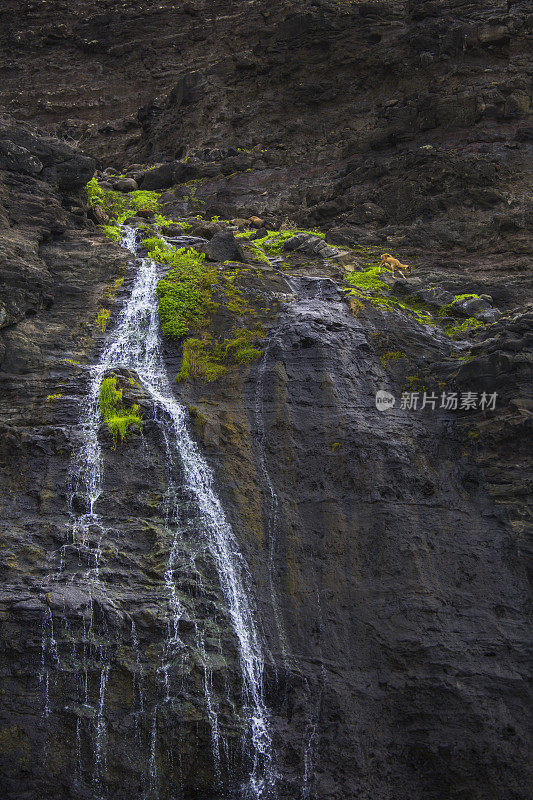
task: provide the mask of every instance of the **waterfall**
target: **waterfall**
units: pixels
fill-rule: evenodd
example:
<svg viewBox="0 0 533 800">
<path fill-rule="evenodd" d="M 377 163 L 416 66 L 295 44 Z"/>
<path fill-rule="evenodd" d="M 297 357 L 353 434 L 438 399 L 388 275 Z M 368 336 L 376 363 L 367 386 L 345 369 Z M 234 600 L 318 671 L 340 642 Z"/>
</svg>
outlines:
<svg viewBox="0 0 533 800">
<path fill-rule="evenodd" d="M 263 655 L 250 591 L 251 579 L 237 542 L 213 487 L 212 475 L 197 446 L 188 432 L 186 412 L 173 395 L 161 353 L 156 293 L 160 267 L 151 258 L 136 258 L 136 274 L 130 294 L 96 364 L 90 368 L 89 387 L 80 418 L 80 443 L 73 460 L 72 494 L 83 500 L 82 513 L 76 517 L 72 530 L 73 545 L 88 556 L 87 579 L 91 587 L 97 581 L 102 542 L 105 537 L 105 526 L 96 509 L 103 490 L 103 455 L 98 436 L 101 420 L 99 393 L 105 374 L 113 369 L 124 368 L 133 370 L 154 404 L 157 421 L 162 431 L 166 454 L 171 466 L 179 467 L 186 490 L 194 499 L 201 531 L 213 560 L 238 644 L 248 731 L 247 737 L 251 744 L 251 768 L 246 785 L 242 787 L 242 797 L 258 800 L 273 796 L 276 782 L 274 768 L 269 717 L 264 698 L 263 675 Z M 172 576 L 177 568 L 179 525 L 173 524 L 175 530 L 165 577 L 173 623 L 170 627 L 167 650 L 179 641 L 178 623 L 182 610 Z M 100 796 L 101 773 L 105 763 L 105 694 L 109 668 L 106 658 L 102 658 L 96 725 L 96 788 Z M 215 765 L 217 772 L 220 749 L 218 724 L 215 705 L 211 697 L 211 675 L 205 666 L 204 681 L 208 717 L 211 723 Z M 155 751 L 157 735 L 157 706 L 152 721 L 149 797 L 158 796 Z M 136 256 L 137 252 L 135 228 L 124 226 L 122 243 Z M 179 514 L 173 488 L 169 487 L 169 521 L 176 522 Z M 135 628 L 131 626 L 133 643 L 137 647 Z M 168 690 L 168 676 L 163 665 L 164 679 Z M 43 667 L 42 676 L 48 686 L 48 676 Z M 140 706 L 142 711 L 142 697 L 139 678 Z M 198 634 L 204 654 L 203 639 Z"/>
<path fill-rule="evenodd" d="M 280 503 L 267 466 L 266 453 L 265 403 L 264 399 L 265 385 L 265 377 L 272 341 L 268 342 L 257 371 L 254 405 L 254 411 L 257 442 L 256 446 L 259 464 L 268 492 L 264 502 L 268 553 L 268 576 L 272 608 L 284 666 L 289 669 L 291 662 L 275 585 L 276 535 L 278 525 Z"/>
</svg>

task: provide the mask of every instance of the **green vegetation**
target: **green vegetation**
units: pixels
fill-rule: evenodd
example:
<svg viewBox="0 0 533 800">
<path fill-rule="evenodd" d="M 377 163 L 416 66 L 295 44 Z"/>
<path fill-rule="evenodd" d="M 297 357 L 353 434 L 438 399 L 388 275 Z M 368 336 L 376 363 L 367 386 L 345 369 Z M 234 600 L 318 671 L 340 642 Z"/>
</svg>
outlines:
<svg viewBox="0 0 533 800">
<path fill-rule="evenodd" d="M 383 366 L 385 366 L 391 363 L 396 361 L 407 357 L 406 353 L 398 351 L 389 351 L 380 356 L 380 360 Z"/>
<path fill-rule="evenodd" d="M 284 242 L 296 235 L 300 233 L 304 233 L 317 236 L 323 237 L 326 235 L 313 231 L 304 231 L 293 229 L 286 229 L 278 231 L 269 231 L 265 237 L 254 240 L 254 244 L 262 248 L 267 255 L 274 256 L 281 254 Z"/>
<path fill-rule="evenodd" d="M 111 310 L 106 308 L 99 310 L 96 320 L 95 324 L 101 331 L 105 331 L 107 327 L 110 318 Z"/>
<path fill-rule="evenodd" d="M 470 299 L 475 299 L 480 297 L 475 294 L 463 294 L 461 295 L 456 295 L 452 301 L 448 304 L 444 305 L 438 312 L 438 316 L 445 317 L 456 313 L 456 305 L 462 301 Z"/>
<path fill-rule="evenodd" d="M 93 206 L 100 205 L 113 223 L 105 228 L 112 228 L 123 223 L 127 218 L 142 209 L 156 210 L 160 193 L 152 191 L 144 191 L 140 190 L 127 193 L 123 193 L 111 190 L 104 190 L 98 184 L 97 180 L 93 177 L 86 186 L 89 204 Z"/>
<path fill-rule="evenodd" d="M 350 284 L 359 289 L 367 291 L 390 291 L 390 287 L 379 276 L 379 268 L 377 267 L 371 267 L 362 272 L 356 270 L 350 273 L 346 279 Z"/>
<path fill-rule="evenodd" d="M 261 248 L 257 245 L 255 241 L 249 241 L 247 245 L 253 252 L 253 258 L 263 263 L 270 264 L 269 260 Z"/>
<path fill-rule="evenodd" d="M 208 382 L 214 381 L 227 371 L 229 366 L 238 366 L 251 363 L 261 357 L 262 351 L 253 344 L 261 334 L 260 330 L 252 331 L 246 329 L 234 330 L 234 337 L 230 339 L 226 338 L 221 342 L 215 341 L 210 334 L 205 334 L 203 339 L 189 338 L 184 342 L 182 365 L 177 377 L 178 382 L 191 378 L 200 378 Z"/>
<path fill-rule="evenodd" d="M 122 233 L 120 227 L 115 225 L 104 225 L 102 227 L 104 232 L 107 237 L 120 244 L 122 239 Z"/>
<path fill-rule="evenodd" d="M 51 394 L 46 397 L 46 402 L 51 402 L 60 399 L 63 395 L 63 393 L 54 393 L 56 394 Z"/>
<path fill-rule="evenodd" d="M 190 331 L 199 330 L 207 324 L 209 313 L 217 308 L 212 299 L 212 289 L 218 278 L 216 268 L 205 264 L 205 256 L 193 249 L 167 247 L 157 236 L 144 240 L 144 244 L 153 259 L 168 264 L 171 268 L 157 286 L 158 308 L 164 335 L 171 338 L 180 339 Z"/>
<path fill-rule="evenodd" d="M 140 406 L 136 403 L 129 409 L 125 409 L 123 405 L 122 389 L 117 389 L 116 382 L 116 378 L 110 377 L 103 380 L 100 389 L 99 395 L 100 409 L 103 421 L 107 424 L 109 431 L 113 438 L 115 448 L 119 435 L 122 442 L 133 426 L 137 426 L 142 429 L 142 418 L 140 414 Z"/>
<path fill-rule="evenodd" d="M 193 249 L 178 249 L 168 246 L 156 235 L 144 240 L 144 245 L 153 259 L 170 266 L 168 273 L 158 282 L 157 290 L 158 308 L 164 336 L 180 340 L 188 335 L 183 344 L 182 364 L 176 380 L 182 381 L 191 378 L 200 378 L 208 382 L 214 381 L 226 372 L 228 368 L 250 363 L 261 356 L 261 349 L 255 345 L 264 333 L 257 323 L 251 330 L 243 327 L 244 320 L 255 317 L 255 312 L 241 290 L 235 284 L 238 277 L 251 270 L 238 266 L 220 274 L 215 266 L 207 264 L 204 255 Z M 222 306 L 235 321 L 230 337 L 220 340 L 209 330 L 213 313 Z M 217 303 L 213 297 L 215 287 L 217 291 Z"/>
<path fill-rule="evenodd" d="M 354 270 L 345 279 L 355 288 L 347 290 L 353 306 L 360 303 L 367 303 L 390 310 L 399 309 L 412 315 L 419 323 L 427 325 L 434 325 L 434 321 L 429 308 L 426 304 L 419 300 L 407 297 L 400 299 L 393 294 L 388 284 L 382 280 L 377 266 L 369 266 L 365 271 Z"/>
<path fill-rule="evenodd" d="M 470 317 L 463 321 L 452 326 L 446 327 L 443 331 L 450 337 L 456 339 L 466 338 L 478 328 L 483 328 L 485 324 L 473 317 Z"/>
</svg>

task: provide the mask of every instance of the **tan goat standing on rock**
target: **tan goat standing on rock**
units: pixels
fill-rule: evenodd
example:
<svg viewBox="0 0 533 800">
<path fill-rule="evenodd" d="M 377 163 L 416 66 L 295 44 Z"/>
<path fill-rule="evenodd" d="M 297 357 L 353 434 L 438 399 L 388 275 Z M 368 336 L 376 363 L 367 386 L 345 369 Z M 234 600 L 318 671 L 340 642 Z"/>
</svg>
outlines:
<svg viewBox="0 0 533 800">
<path fill-rule="evenodd" d="M 399 260 L 393 257 L 390 254 L 386 253 L 381 255 L 381 261 L 379 265 L 379 272 L 381 272 L 382 267 L 386 264 L 391 267 L 392 273 L 392 277 L 395 278 L 395 269 L 399 271 L 403 278 L 405 279 L 405 275 L 403 271 L 409 272 L 410 266 L 406 264 L 402 264 Z"/>
</svg>

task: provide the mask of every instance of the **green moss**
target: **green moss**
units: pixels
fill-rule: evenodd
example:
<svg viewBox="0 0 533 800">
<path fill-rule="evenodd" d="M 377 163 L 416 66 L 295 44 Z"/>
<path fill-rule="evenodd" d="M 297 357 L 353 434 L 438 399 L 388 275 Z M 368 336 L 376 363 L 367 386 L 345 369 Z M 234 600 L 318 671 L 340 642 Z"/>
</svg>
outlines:
<svg viewBox="0 0 533 800">
<path fill-rule="evenodd" d="M 485 324 L 473 317 L 471 317 L 460 323 L 456 323 L 455 325 L 444 328 L 444 332 L 450 337 L 456 339 L 466 338 L 474 331 L 479 328 L 483 328 Z"/>
<path fill-rule="evenodd" d="M 248 242 L 248 246 L 252 251 L 252 257 L 256 260 L 269 265 L 270 263 L 267 255 L 263 251 L 256 241 Z"/>
<path fill-rule="evenodd" d="M 380 356 L 380 360 L 383 366 L 385 366 L 390 363 L 408 357 L 405 353 L 398 351 L 389 351 L 384 354 Z"/>
<path fill-rule="evenodd" d="M 111 220 L 112 225 L 104 227 L 112 228 L 118 225 L 141 209 L 156 210 L 160 193 L 152 191 L 136 191 L 125 193 L 102 189 L 94 176 L 86 186 L 89 205 L 100 205 Z"/>
<path fill-rule="evenodd" d="M 51 402 L 60 399 L 63 395 L 63 393 L 58 393 L 54 394 L 51 394 L 46 397 L 46 402 Z"/>
<path fill-rule="evenodd" d="M 181 369 L 175 380 L 182 381 L 192 378 L 199 378 L 207 382 L 215 381 L 225 373 L 229 367 L 242 365 L 251 363 L 261 357 L 263 351 L 255 345 L 256 340 L 262 333 L 260 329 L 253 331 L 245 329 L 233 330 L 234 336 L 220 341 L 215 340 L 210 334 L 204 334 L 203 338 L 188 338 L 184 343 Z"/>
<path fill-rule="evenodd" d="M 182 229 L 183 233 L 187 232 L 192 228 L 191 224 L 185 221 L 175 221 L 162 215 L 156 213 L 154 219 L 155 224 L 161 229 L 164 234 L 166 228 L 170 226 L 177 225 Z"/>
<path fill-rule="evenodd" d="M 254 244 L 260 247 L 267 255 L 274 256 L 281 254 L 284 242 L 293 237 L 293 236 L 300 231 L 292 230 L 283 230 L 279 231 L 269 231 L 265 237 L 254 240 Z"/>
<path fill-rule="evenodd" d="M 103 294 L 104 299 L 108 301 L 113 301 L 118 291 L 122 286 L 124 282 L 124 276 L 119 276 L 106 288 Z"/>
<path fill-rule="evenodd" d="M 157 289 L 158 308 L 164 335 L 171 338 L 180 339 L 190 331 L 199 330 L 207 324 L 209 313 L 217 308 L 212 299 L 212 289 L 218 278 L 217 269 L 205 263 L 205 256 L 192 248 L 188 250 L 168 247 L 157 236 L 143 241 L 152 258 L 162 263 L 167 263 L 171 268 L 158 284 Z"/>
<path fill-rule="evenodd" d="M 136 403 L 129 409 L 125 409 L 123 405 L 122 390 L 117 388 L 116 383 L 116 378 L 112 377 L 103 380 L 100 389 L 99 395 L 100 409 L 103 421 L 107 424 L 109 431 L 113 438 L 114 447 L 115 447 L 119 437 L 122 442 L 133 425 L 142 428 L 142 417 L 140 414 L 140 406 Z"/>
<path fill-rule="evenodd" d="M 111 312 L 110 309 L 101 309 L 98 313 L 95 323 L 100 330 L 105 331 L 108 324 Z"/>
<path fill-rule="evenodd" d="M 367 291 L 389 291 L 390 289 L 387 283 L 380 279 L 379 275 L 380 275 L 378 267 L 371 267 L 363 272 L 357 271 L 350 272 L 346 279 L 351 285 L 359 289 Z"/>
<path fill-rule="evenodd" d="M 212 382 L 226 372 L 226 366 L 221 363 L 220 344 L 214 343 L 211 337 L 206 337 L 205 339 L 189 338 L 184 342 L 181 368 L 175 380 L 182 381 L 192 378 L 200 378 L 207 382 Z"/>
<path fill-rule="evenodd" d="M 102 228 L 106 237 L 107 237 L 120 244 L 122 240 L 122 233 L 120 227 L 113 225 L 103 225 Z"/>
<path fill-rule="evenodd" d="M 443 317 L 449 316 L 457 313 L 457 304 L 464 300 L 471 299 L 479 299 L 479 296 L 475 294 L 464 294 L 460 295 L 456 295 L 452 301 L 448 304 L 444 305 L 438 312 L 438 316 Z"/>
</svg>

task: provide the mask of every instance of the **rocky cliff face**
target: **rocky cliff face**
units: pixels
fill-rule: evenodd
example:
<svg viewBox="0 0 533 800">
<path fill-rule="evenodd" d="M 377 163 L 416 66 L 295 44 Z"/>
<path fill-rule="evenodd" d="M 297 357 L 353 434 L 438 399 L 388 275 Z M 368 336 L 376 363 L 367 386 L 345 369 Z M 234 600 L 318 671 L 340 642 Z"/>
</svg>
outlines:
<svg viewBox="0 0 533 800">
<path fill-rule="evenodd" d="M 519 3 L 159 3 L 5 3 L 1 94 L 11 113 L 0 124 L 0 358 L 2 637 L 1 782 L 8 799 L 113 798 L 207 800 L 247 797 L 401 800 L 524 800 L 531 793 L 527 765 L 527 575 L 530 478 L 531 373 L 526 182 L 529 101 L 525 49 L 531 21 Z M 140 268 L 130 252 L 103 236 L 84 189 L 95 168 L 118 167 L 144 189 L 162 191 L 156 210 L 174 221 L 174 243 L 203 250 L 217 277 L 204 340 L 226 342 L 225 367 L 213 382 L 190 366 L 188 379 L 174 382 L 188 352 L 182 339 L 162 338 L 161 359 L 199 454 L 214 476 L 214 487 L 246 565 L 242 576 L 260 638 L 275 788 L 252 788 L 255 769 L 241 641 L 185 459 L 171 459 L 165 414 L 131 362 L 108 368 L 127 410 L 138 404 L 142 422 L 121 442 L 100 424 L 101 490 L 93 510 L 83 485 L 84 406 L 95 367 L 118 328 Z M 268 229 L 318 226 L 326 236 L 287 234 L 275 252 L 240 219 L 259 213 Z M 495 410 L 439 408 L 441 393 L 498 392 Z M 372 273 L 384 250 L 415 266 L 407 281 Z M 257 331 L 249 363 L 227 357 L 228 342 L 245 329 Z M 133 220 L 138 240 L 166 229 L 150 212 Z M 436 394 L 436 408 L 401 408 L 400 395 Z M 394 409 L 377 410 L 376 390 L 396 396 Z"/>
</svg>

